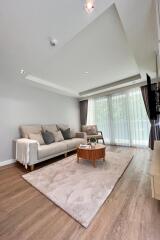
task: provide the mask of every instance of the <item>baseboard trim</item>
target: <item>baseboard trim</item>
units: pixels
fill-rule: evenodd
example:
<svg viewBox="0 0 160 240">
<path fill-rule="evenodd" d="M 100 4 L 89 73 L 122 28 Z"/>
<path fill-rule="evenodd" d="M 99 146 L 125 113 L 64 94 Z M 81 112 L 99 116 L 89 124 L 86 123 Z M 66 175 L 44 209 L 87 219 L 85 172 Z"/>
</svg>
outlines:
<svg viewBox="0 0 160 240">
<path fill-rule="evenodd" d="M 11 159 L 7 160 L 0 162 L 0 167 L 11 164 L 16 162 L 16 160 L 14 159 Z"/>
</svg>

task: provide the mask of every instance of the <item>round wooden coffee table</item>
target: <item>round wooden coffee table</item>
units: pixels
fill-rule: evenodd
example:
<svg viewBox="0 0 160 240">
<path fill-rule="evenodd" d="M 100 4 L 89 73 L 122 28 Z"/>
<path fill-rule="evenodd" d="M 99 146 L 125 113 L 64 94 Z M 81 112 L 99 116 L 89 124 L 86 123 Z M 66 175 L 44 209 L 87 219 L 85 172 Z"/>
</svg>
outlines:
<svg viewBox="0 0 160 240">
<path fill-rule="evenodd" d="M 95 147 L 78 147 L 77 152 L 77 161 L 79 164 L 79 159 L 81 158 L 85 160 L 89 160 L 92 161 L 94 167 L 96 167 L 96 160 L 104 159 L 102 160 L 105 161 L 105 150 L 106 146 L 101 144 L 96 144 Z"/>
</svg>

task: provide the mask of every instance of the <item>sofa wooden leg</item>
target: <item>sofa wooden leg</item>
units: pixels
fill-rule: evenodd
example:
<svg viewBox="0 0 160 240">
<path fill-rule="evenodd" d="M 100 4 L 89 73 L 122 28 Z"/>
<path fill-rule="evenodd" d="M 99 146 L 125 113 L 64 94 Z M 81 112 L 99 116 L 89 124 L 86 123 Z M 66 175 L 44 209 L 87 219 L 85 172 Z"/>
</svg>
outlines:
<svg viewBox="0 0 160 240">
<path fill-rule="evenodd" d="M 30 166 L 31 171 L 35 170 L 34 169 L 34 164 Z"/>
<path fill-rule="evenodd" d="M 65 158 L 67 157 L 67 153 L 64 154 Z"/>
</svg>

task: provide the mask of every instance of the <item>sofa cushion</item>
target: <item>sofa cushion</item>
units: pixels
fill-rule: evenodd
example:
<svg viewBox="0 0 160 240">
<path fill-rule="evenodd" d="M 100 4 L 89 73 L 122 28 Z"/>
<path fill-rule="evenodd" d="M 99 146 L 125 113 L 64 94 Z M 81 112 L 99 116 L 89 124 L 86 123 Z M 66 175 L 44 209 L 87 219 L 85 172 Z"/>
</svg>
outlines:
<svg viewBox="0 0 160 240">
<path fill-rule="evenodd" d="M 29 133 L 29 139 L 34 140 L 36 140 L 40 145 L 44 145 L 46 143 L 44 141 L 41 133 Z"/>
<path fill-rule="evenodd" d="M 42 134 L 45 144 L 50 144 L 56 141 L 55 140 L 53 133 L 46 130 L 45 132 L 42 132 Z"/>
<path fill-rule="evenodd" d="M 69 125 L 65 124 L 57 124 L 57 128 L 60 130 L 65 130 L 69 129 Z M 76 131 L 75 130 L 70 128 L 70 132 L 71 138 L 75 138 L 76 136 Z"/>
<path fill-rule="evenodd" d="M 41 133 L 42 129 L 41 125 L 35 124 L 36 125 L 32 124 L 34 125 L 24 125 L 20 126 L 20 131 L 21 137 L 25 138 L 29 138 L 29 134 L 31 133 L 38 134 L 36 133 Z"/>
<path fill-rule="evenodd" d="M 57 124 L 57 128 L 60 129 L 65 130 L 69 128 L 70 127 L 66 124 Z"/>
<path fill-rule="evenodd" d="M 49 145 L 41 145 L 38 149 L 38 159 L 40 159 L 53 155 L 59 154 L 65 152 L 67 152 L 67 144 L 66 144 L 63 142 L 57 142 L 53 143 Z"/>
<path fill-rule="evenodd" d="M 58 131 L 57 126 L 56 124 L 51 124 L 47 125 L 42 125 L 42 128 L 44 132 L 47 131 L 54 133 L 53 134 Z"/>
<path fill-rule="evenodd" d="M 80 138 L 72 138 L 74 139 L 64 140 L 63 143 L 67 144 L 67 147 L 68 151 L 73 150 L 71 149 L 75 149 L 81 144 L 86 144 L 86 139 Z"/>
</svg>

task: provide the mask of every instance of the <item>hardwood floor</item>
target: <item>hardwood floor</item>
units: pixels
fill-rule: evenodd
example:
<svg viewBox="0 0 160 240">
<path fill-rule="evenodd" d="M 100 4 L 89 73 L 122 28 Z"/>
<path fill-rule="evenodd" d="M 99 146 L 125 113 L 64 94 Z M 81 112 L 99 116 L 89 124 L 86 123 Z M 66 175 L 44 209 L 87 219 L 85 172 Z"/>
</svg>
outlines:
<svg viewBox="0 0 160 240">
<path fill-rule="evenodd" d="M 139 149 L 115 147 L 108 147 L 108 150 L 117 152 L 122 151 L 134 151 L 134 158 L 113 191 L 96 216 L 90 226 L 86 229 L 65 213 L 65 212 L 55 205 L 39 192 L 22 179 L 21 175 L 27 171 L 18 164 L 0 168 L 0 240 L 50 240 L 54 239 L 59 240 L 95 240 L 101 240 L 105 239 L 112 240 L 160 240 L 160 201 L 154 200 L 151 197 L 149 172 L 150 162 L 150 151 L 145 149 Z M 52 160 L 45 164 L 45 165 L 54 161 Z"/>
</svg>

